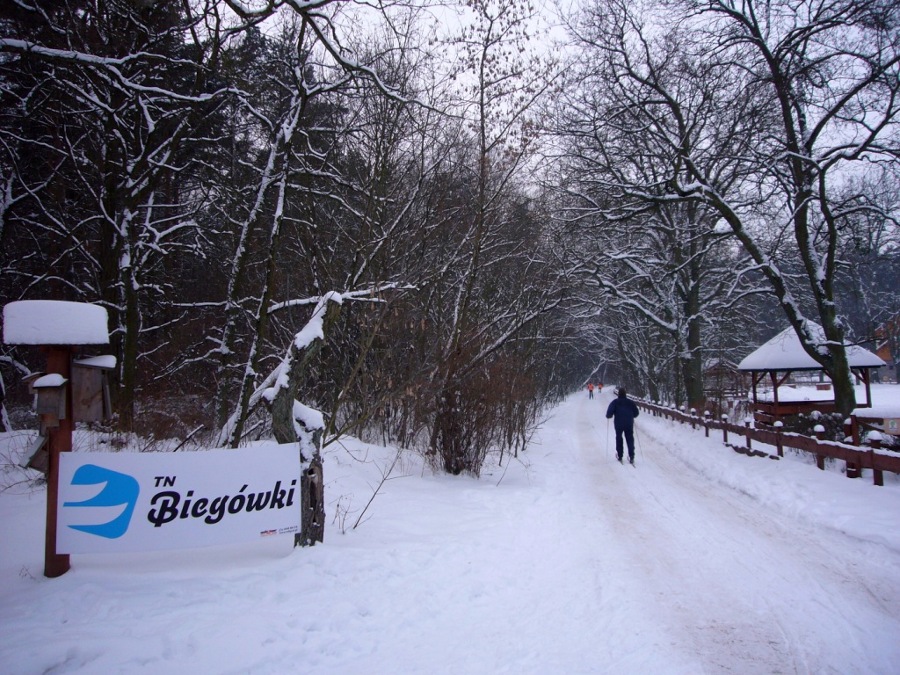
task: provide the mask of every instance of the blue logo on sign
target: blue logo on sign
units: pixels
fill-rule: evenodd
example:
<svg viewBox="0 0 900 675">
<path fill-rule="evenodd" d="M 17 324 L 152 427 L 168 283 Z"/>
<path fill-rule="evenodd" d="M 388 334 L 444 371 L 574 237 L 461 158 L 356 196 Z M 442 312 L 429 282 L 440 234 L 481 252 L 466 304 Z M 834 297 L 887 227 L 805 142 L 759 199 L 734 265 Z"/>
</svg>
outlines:
<svg viewBox="0 0 900 675">
<path fill-rule="evenodd" d="M 129 475 L 120 473 L 93 464 L 84 464 L 77 469 L 72 479 L 72 485 L 98 485 L 105 482 L 103 489 L 92 498 L 79 502 L 64 502 L 63 507 L 104 507 L 125 506 L 121 514 L 109 522 L 91 525 L 70 525 L 69 528 L 111 539 L 121 537 L 127 530 L 136 505 L 139 492 L 139 484 L 136 479 Z"/>
</svg>

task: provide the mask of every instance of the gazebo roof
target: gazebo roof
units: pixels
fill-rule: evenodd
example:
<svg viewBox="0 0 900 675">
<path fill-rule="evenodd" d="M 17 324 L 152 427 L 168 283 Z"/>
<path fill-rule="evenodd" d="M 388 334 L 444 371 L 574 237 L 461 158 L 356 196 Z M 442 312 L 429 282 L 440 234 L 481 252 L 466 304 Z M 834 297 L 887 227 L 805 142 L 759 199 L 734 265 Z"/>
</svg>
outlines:
<svg viewBox="0 0 900 675">
<path fill-rule="evenodd" d="M 739 371 L 782 371 L 805 370 L 822 370 L 821 366 L 805 352 L 794 329 L 789 327 L 768 341 L 743 359 L 738 366 Z M 886 365 L 884 361 L 873 353 L 857 345 L 846 345 L 850 368 L 874 368 Z M 809 322 L 810 327 L 824 344 L 824 332 L 819 325 Z"/>
</svg>

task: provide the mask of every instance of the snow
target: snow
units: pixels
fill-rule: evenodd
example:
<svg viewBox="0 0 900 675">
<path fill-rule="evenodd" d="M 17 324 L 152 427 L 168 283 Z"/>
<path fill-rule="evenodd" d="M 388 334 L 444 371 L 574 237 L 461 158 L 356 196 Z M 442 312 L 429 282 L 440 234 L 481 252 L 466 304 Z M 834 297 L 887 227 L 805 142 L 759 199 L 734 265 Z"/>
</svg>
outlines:
<svg viewBox="0 0 900 675">
<path fill-rule="evenodd" d="M 789 370 L 802 369 L 821 369 L 820 365 L 805 352 L 794 329 L 789 327 L 744 358 L 738 365 L 738 370 L 749 371 Z M 884 361 L 871 352 L 857 345 L 847 345 L 847 357 L 851 367 L 880 367 L 885 365 Z M 821 327 L 808 321 L 809 329 L 824 343 L 824 333 Z"/>
<path fill-rule="evenodd" d="M 112 370 L 116 368 L 116 357 L 113 355 L 101 355 L 99 356 L 91 357 L 74 361 L 75 364 L 87 367 L 98 368 Z"/>
<path fill-rule="evenodd" d="M 294 345 L 296 349 L 301 351 L 305 349 L 315 341 L 324 339 L 324 320 L 326 315 L 328 302 L 334 302 L 338 304 L 342 304 L 343 300 L 342 296 L 336 292 L 330 292 L 325 294 L 317 304 L 310 319 L 307 323 L 294 337 Z"/>
<path fill-rule="evenodd" d="M 13 301 L 4 306 L 3 314 L 4 324 L 4 342 L 8 344 L 31 345 L 90 345 L 109 344 L 106 308 L 86 303 L 48 300 Z"/>
<path fill-rule="evenodd" d="M 48 388 L 61 387 L 67 381 L 61 374 L 49 374 L 39 377 L 34 381 L 32 386 L 35 388 Z"/>
<path fill-rule="evenodd" d="M 785 403 L 811 401 L 834 401 L 834 392 L 831 388 L 822 390 L 812 387 L 796 386 L 780 386 L 777 391 L 778 395 L 778 402 Z M 774 401 L 773 390 L 771 388 L 758 390 L 757 395 L 758 400 L 763 401 Z M 860 400 L 865 400 L 865 392 L 863 388 L 862 394 L 862 398 L 856 397 Z"/>
<path fill-rule="evenodd" d="M 0 662 L 9 673 L 677 673 L 896 673 L 900 650 L 900 479 L 886 473 L 884 487 L 842 476 L 837 465 L 820 472 L 810 458 L 789 452 L 782 461 L 740 455 L 722 445 L 721 437 L 643 413 L 637 420 L 637 468 L 614 461 L 613 434 L 603 415 L 613 387 L 591 400 L 581 391 L 555 409 L 524 454 L 502 467 L 488 466 L 480 479 L 432 474 L 418 456 L 404 451 L 376 494 L 398 451 L 349 439 L 326 448 L 325 458 L 327 525 L 324 545 L 293 550 L 287 537 L 252 545 L 147 554 L 72 556 L 72 570 L 55 580 L 42 577 L 44 494 L 15 485 L 0 493 Z M 27 434 L 3 434 L 0 454 L 12 456 L 27 444 Z M 22 477 L 14 472 L 3 477 L 8 486 Z"/>
<path fill-rule="evenodd" d="M 338 292 L 329 292 L 319 298 L 308 322 L 296 333 L 292 342 L 294 349 L 300 352 L 306 349 L 315 341 L 324 339 L 324 322 L 327 311 L 328 302 L 343 303 L 343 297 Z M 289 379 L 293 364 L 294 356 L 292 350 L 288 349 L 278 368 L 273 372 L 275 376 L 272 386 L 264 385 L 260 387 L 261 395 L 270 402 L 275 400 L 280 390 L 289 386 Z M 295 419 L 304 419 L 295 415 Z M 313 428 L 325 428 L 324 425 Z"/>
<path fill-rule="evenodd" d="M 877 403 L 869 408 L 857 408 L 853 410 L 851 414 L 858 416 L 856 417 L 879 419 L 900 418 L 900 399 L 895 402 L 888 402 L 881 404 Z"/>
<path fill-rule="evenodd" d="M 294 419 L 302 423 L 305 428 L 310 430 L 317 429 L 325 429 L 325 423 L 324 417 L 320 411 L 305 405 L 295 400 L 293 408 L 293 415 Z"/>
<path fill-rule="evenodd" d="M 884 385 L 877 383 L 871 385 L 868 394 L 865 385 L 859 384 L 854 385 L 855 396 L 856 402 L 866 402 L 869 395 L 871 395 L 873 407 L 859 407 L 854 409 L 850 412 L 860 417 L 873 418 L 883 418 L 900 417 L 900 397 L 895 397 L 893 392 L 898 388 L 894 385 Z M 830 385 L 826 388 L 820 389 L 816 387 L 799 384 L 779 386 L 777 390 L 779 403 L 826 402 L 834 402 L 834 392 Z M 757 392 L 757 400 L 764 402 L 773 402 L 774 398 L 772 388 L 759 388 Z M 748 400 L 752 400 L 752 392 L 748 392 L 747 396 Z"/>
</svg>

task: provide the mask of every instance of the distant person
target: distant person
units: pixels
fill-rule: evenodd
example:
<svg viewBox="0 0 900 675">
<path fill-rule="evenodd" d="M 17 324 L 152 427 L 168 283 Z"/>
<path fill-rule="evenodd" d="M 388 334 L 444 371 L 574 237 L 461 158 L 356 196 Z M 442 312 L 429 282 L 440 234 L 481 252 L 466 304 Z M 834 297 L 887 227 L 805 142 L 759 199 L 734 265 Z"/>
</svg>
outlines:
<svg viewBox="0 0 900 675">
<path fill-rule="evenodd" d="M 593 383 L 589 382 L 587 386 L 589 395 L 589 399 L 593 399 L 593 395 L 594 387 Z"/>
<path fill-rule="evenodd" d="M 616 451 L 618 462 L 623 463 L 623 433 L 627 444 L 629 456 L 629 461 L 633 466 L 635 453 L 634 444 L 634 419 L 638 416 L 639 412 L 637 405 L 631 400 L 627 398 L 627 393 L 625 387 L 619 387 L 618 396 L 609 404 L 606 415 L 606 419 L 614 419 L 614 426 L 616 437 Z"/>
<path fill-rule="evenodd" d="M 599 383 L 598 384 L 598 395 L 603 393 L 602 392 L 603 386 L 604 386 L 602 382 L 601 382 Z"/>
</svg>

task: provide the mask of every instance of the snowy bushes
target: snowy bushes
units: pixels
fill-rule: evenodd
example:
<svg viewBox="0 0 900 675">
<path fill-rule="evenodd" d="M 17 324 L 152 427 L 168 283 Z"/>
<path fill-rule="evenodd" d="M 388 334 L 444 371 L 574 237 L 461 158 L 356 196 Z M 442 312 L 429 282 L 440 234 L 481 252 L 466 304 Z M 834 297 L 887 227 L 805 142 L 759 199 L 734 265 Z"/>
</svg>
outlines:
<svg viewBox="0 0 900 675">
<path fill-rule="evenodd" d="M 809 414 L 791 415 L 780 418 L 784 425 L 784 432 L 792 432 L 812 437 L 816 437 L 815 428 L 818 424 L 824 427 L 824 439 L 843 441 L 845 437 L 843 426 L 843 422 L 846 416 L 836 413 L 823 413 L 819 411 L 813 411 Z"/>
</svg>

